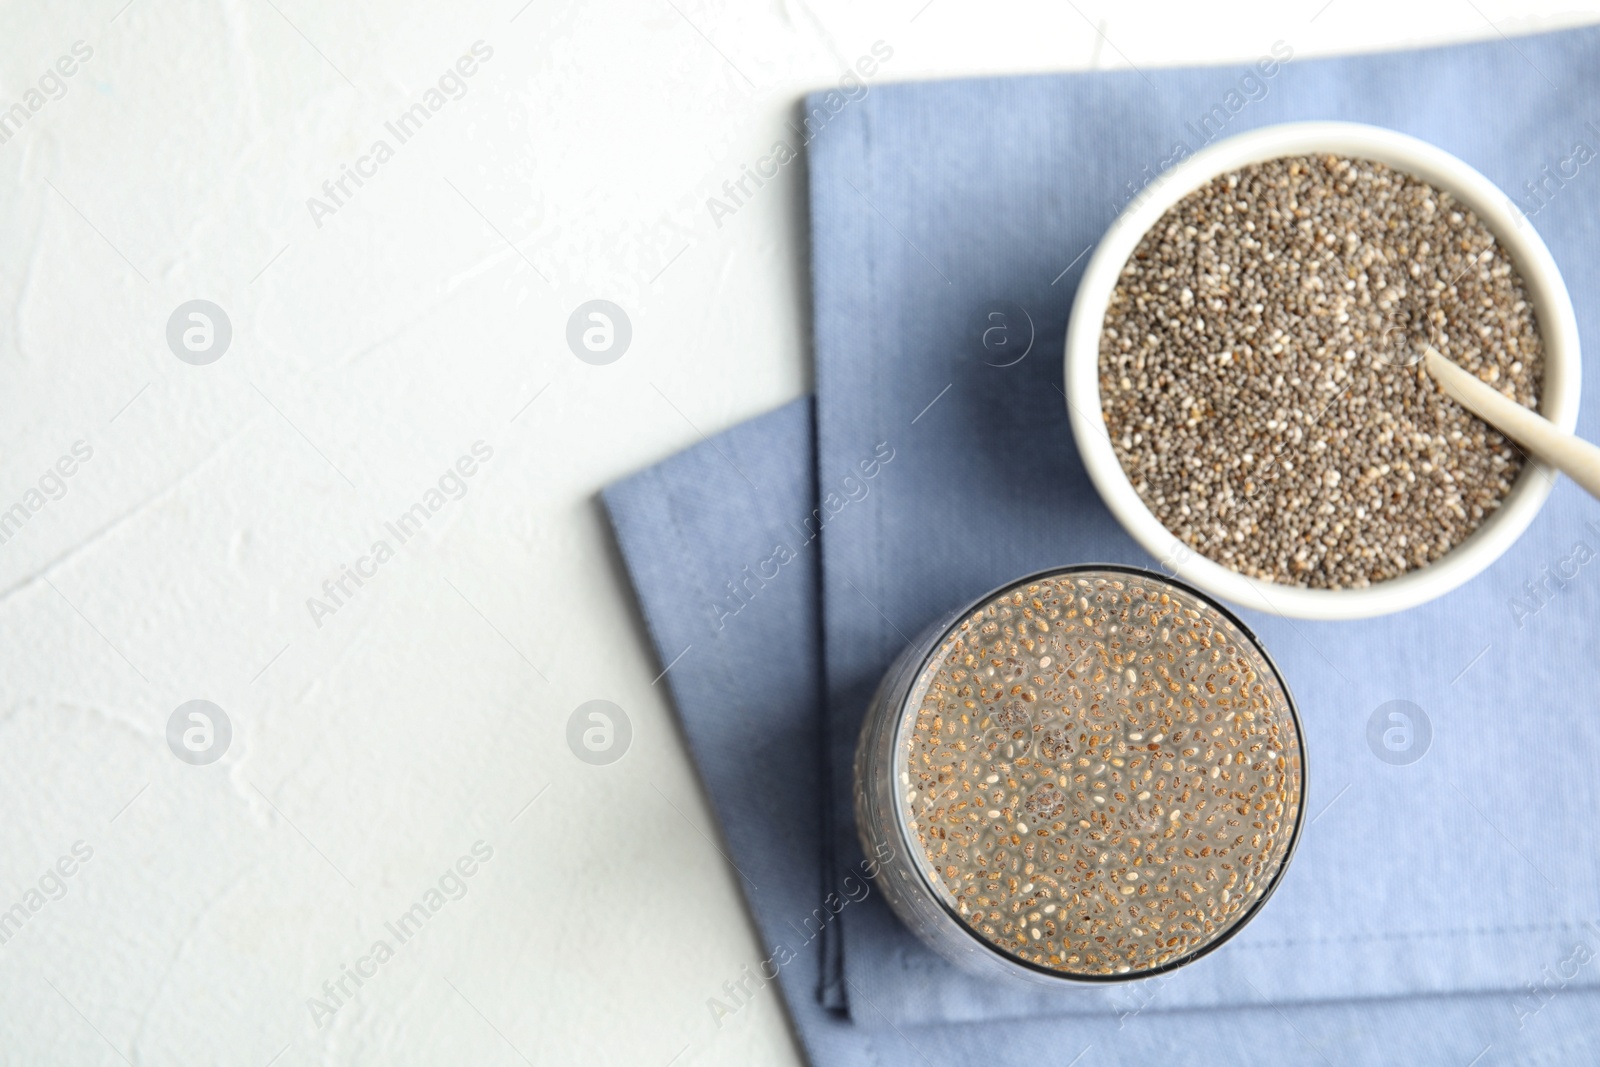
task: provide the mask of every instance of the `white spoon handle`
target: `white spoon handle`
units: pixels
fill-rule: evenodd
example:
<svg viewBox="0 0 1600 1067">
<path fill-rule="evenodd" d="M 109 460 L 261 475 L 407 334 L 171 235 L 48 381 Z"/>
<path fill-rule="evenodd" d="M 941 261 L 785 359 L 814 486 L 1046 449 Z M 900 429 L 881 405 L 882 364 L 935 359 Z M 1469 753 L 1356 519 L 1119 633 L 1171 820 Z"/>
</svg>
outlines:
<svg viewBox="0 0 1600 1067">
<path fill-rule="evenodd" d="M 1548 420 L 1508 398 L 1428 345 L 1425 350 L 1425 368 L 1448 396 L 1574 480 L 1592 496 L 1600 500 L 1600 447 L 1560 430 Z"/>
</svg>

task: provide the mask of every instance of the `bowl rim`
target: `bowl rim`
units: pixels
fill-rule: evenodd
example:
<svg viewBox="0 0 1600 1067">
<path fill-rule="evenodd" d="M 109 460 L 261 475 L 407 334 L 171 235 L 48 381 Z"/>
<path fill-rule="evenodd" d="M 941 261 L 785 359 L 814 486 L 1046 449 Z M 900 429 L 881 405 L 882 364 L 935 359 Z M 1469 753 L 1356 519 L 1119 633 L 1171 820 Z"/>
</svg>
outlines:
<svg viewBox="0 0 1600 1067">
<path fill-rule="evenodd" d="M 1556 471 L 1546 464 L 1530 459 L 1502 504 L 1480 527 L 1435 563 L 1359 589 L 1316 589 L 1251 578 L 1199 554 L 1165 528 L 1135 491 L 1105 431 L 1099 391 L 1099 341 L 1107 304 L 1126 262 L 1148 230 L 1178 201 L 1217 175 L 1282 156 L 1328 154 L 1382 162 L 1452 194 L 1475 213 L 1510 256 L 1530 297 L 1545 352 L 1539 412 L 1564 431 L 1574 431 L 1579 405 L 1581 365 L 1577 324 L 1569 293 L 1549 249 L 1508 195 L 1475 168 L 1440 147 L 1394 130 L 1360 123 L 1316 121 L 1270 125 L 1225 138 L 1178 162 L 1148 183 L 1121 212 L 1098 244 L 1085 269 L 1072 306 L 1064 347 L 1064 391 L 1072 430 L 1082 460 L 1101 497 L 1120 523 L 1163 569 L 1215 597 L 1274 615 L 1323 620 L 1367 618 L 1411 608 L 1457 588 L 1492 564 L 1527 528 L 1551 491 Z"/>
</svg>

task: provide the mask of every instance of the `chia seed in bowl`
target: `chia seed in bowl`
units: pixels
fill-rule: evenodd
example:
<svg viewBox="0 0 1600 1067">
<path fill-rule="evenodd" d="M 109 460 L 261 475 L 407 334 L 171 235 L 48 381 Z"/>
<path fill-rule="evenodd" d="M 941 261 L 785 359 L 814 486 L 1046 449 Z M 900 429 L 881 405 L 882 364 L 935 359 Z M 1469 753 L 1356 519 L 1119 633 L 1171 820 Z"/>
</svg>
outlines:
<svg viewBox="0 0 1600 1067">
<path fill-rule="evenodd" d="M 1455 409 L 1424 375 L 1420 349 L 1425 342 L 1570 434 L 1577 423 L 1583 367 L 1575 312 L 1560 269 L 1536 230 L 1495 182 L 1440 146 L 1389 129 L 1357 123 L 1310 121 L 1264 126 L 1220 139 L 1162 171 L 1113 220 L 1082 271 L 1067 325 L 1063 370 L 1068 422 L 1083 467 L 1111 514 L 1162 569 L 1216 597 L 1270 614 L 1320 620 L 1361 619 L 1408 609 L 1450 592 L 1491 566 L 1530 525 L 1550 494 L 1556 471 Z M 1166 233 L 1178 214 L 1204 197 L 1212 225 Z M 1194 259 L 1155 265 L 1161 243 L 1187 245 Z M 1333 204 L 1343 201 L 1355 212 L 1355 242 L 1348 240 Z M 1387 208 L 1365 203 L 1382 184 Z M 1139 296 L 1128 267 L 1146 283 Z"/>
<path fill-rule="evenodd" d="M 1509 255 L 1477 215 L 1449 193 L 1381 162 L 1329 154 L 1273 158 L 1218 175 L 1177 202 L 1145 233 L 1123 268 L 1105 311 L 1099 349 L 1100 399 L 1107 435 L 1135 490 L 1158 521 L 1193 550 L 1238 573 L 1280 584 L 1332 589 L 1364 587 L 1428 565 L 1460 545 L 1501 506 L 1524 468 L 1524 457 L 1508 439 L 1448 398 L 1424 371 L 1418 353 L 1428 343 L 1526 407 L 1538 409 L 1545 352 L 1528 293 Z"/>
</svg>

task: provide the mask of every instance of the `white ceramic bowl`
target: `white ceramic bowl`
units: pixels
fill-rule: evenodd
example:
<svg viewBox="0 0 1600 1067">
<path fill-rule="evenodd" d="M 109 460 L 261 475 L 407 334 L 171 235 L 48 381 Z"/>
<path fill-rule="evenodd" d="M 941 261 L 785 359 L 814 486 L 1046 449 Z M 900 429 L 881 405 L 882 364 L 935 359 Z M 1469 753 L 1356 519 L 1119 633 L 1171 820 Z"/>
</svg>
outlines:
<svg viewBox="0 0 1600 1067">
<path fill-rule="evenodd" d="M 1379 161 L 1445 190 L 1473 210 L 1510 255 L 1532 301 L 1545 352 L 1540 413 L 1567 432 L 1575 427 L 1579 402 L 1580 354 L 1576 321 L 1567 289 L 1549 252 L 1529 222 L 1502 191 L 1472 167 L 1436 146 L 1391 130 L 1351 123 L 1306 122 L 1270 126 L 1230 137 L 1171 167 L 1144 189 L 1113 223 L 1091 257 L 1075 298 L 1065 342 L 1065 388 L 1073 433 L 1087 470 L 1108 507 L 1131 535 L 1178 577 L 1217 597 L 1272 614 L 1313 619 L 1367 618 L 1405 609 L 1447 593 L 1488 567 L 1525 530 L 1548 495 L 1555 472 L 1544 464 L 1528 463 L 1503 503 L 1471 536 L 1435 562 L 1395 578 L 1356 589 L 1312 589 L 1250 578 L 1200 555 L 1168 531 L 1139 497 L 1115 454 L 1105 429 L 1099 391 L 1099 344 L 1105 310 L 1123 268 L 1145 233 L 1178 201 L 1213 178 L 1251 164 L 1285 156 L 1328 154 Z"/>
</svg>

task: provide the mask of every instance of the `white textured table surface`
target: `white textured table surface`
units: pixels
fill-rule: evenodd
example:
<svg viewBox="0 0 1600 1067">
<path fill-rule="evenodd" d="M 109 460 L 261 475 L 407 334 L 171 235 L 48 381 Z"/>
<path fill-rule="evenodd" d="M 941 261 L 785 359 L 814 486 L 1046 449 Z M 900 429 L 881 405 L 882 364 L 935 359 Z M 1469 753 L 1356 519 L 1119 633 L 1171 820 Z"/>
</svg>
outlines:
<svg viewBox="0 0 1600 1067">
<path fill-rule="evenodd" d="M 319 5 L 300 0 L 10 2 L 0 18 L 0 1064 L 749 1064 L 798 1060 L 774 987 L 719 1027 L 705 1002 L 760 953 L 667 704 L 594 493 L 604 484 L 808 389 L 804 179 L 796 161 L 725 215 L 706 205 L 781 137 L 801 91 L 832 84 L 862 56 L 891 51 L 871 80 L 1254 58 L 1282 38 L 1301 55 L 1515 33 L 1591 20 L 1600 4 L 1347 0 L 1237 4 L 1213 15 L 1180 3 L 707 3 L 696 0 Z M 568 717 L 595 698 L 626 710 L 632 743 L 616 763 L 591 766 L 568 747 Z M 592 299 L 614 301 L 632 323 L 627 351 L 605 366 L 576 358 L 567 320 Z M 169 745 L 168 720 L 191 699 L 222 709 L 232 736 L 184 711 Z"/>
</svg>

